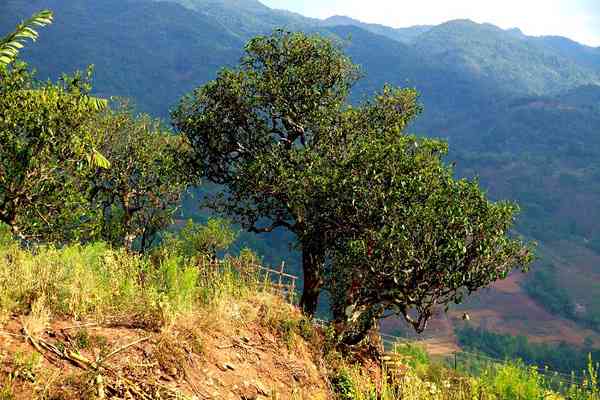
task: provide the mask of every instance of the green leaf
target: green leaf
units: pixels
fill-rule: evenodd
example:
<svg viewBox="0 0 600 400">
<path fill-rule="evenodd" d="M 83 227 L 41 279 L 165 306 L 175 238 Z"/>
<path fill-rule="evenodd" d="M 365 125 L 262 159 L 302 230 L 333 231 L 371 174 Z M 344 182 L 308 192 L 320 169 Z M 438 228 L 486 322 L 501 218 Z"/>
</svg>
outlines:
<svg viewBox="0 0 600 400">
<path fill-rule="evenodd" d="M 36 26 L 43 27 L 53 22 L 53 13 L 49 10 L 43 10 L 17 26 L 15 31 L 6 36 L 0 40 L 0 65 L 8 65 L 16 59 L 19 49 L 23 48 L 22 42 L 27 39 L 34 41 L 38 39 L 38 32 L 31 27 Z"/>
<path fill-rule="evenodd" d="M 109 169 L 111 165 L 110 161 L 106 158 L 99 152 L 95 149 L 93 149 L 90 157 L 89 158 L 89 163 L 93 166 L 104 169 Z"/>
</svg>

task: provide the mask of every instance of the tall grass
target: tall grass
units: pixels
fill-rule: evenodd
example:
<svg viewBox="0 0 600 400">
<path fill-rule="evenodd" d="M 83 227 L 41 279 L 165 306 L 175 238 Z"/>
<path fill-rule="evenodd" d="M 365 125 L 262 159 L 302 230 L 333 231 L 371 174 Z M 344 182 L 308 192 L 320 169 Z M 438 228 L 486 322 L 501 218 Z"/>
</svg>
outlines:
<svg viewBox="0 0 600 400">
<path fill-rule="evenodd" d="M 176 254 L 153 259 L 129 254 L 121 250 L 115 250 L 102 243 L 83 245 L 70 245 L 63 248 L 40 247 L 32 251 L 24 250 L 13 242 L 0 243 L 0 321 L 12 314 L 20 315 L 45 314 L 52 318 L 96 319 L 103 320 L 120 316 L 157 325 L 163 324 L 174 318 L 217 303 L 226 297 L 241 299 L 259 291 L 260 282 L 251 273 L 241 274 L 233 265 L 238 259 L 230 259 L 216 266 L 200 257 L 194 261 Z"/>
</svg>

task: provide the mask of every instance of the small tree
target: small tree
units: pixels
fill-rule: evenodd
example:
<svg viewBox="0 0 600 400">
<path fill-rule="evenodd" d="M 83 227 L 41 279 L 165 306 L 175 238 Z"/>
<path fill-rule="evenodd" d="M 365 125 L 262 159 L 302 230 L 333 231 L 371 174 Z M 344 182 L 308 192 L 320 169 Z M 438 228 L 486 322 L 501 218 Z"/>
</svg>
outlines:
<svg viewBox="0 0 600 400">
<path fill-rule="evenodd" d="M 434 140 L 403 136 L 367 141 L 360 139 L 348 155 L 360 169 L 349 173 L 346 183 L 337 189 L 338 194 L 345 192 L 351 193 L 352 203 L 340 217 L 361 227 L 345 236 L 339 236 L 336 246 L 332 247 L 329 280 L 332 297 L 334 318 L 344 327 L 343 336 L 346 344 L 357 344 L 383 316 L 399 315 L 411 324 L 417 332 L 422 332 L 436 307 L 447 307 L 451 303 L 460 303 L 465 296 L 506 276 L 516 267 L 527 268 L 533 256 L 531 247 L 508 234 L 518 209 L 515 205 L 505 202 L 494 203 L 488 200 L 475 181 L 453 179 L 453 170 L 442 163 L 440 157 L 446 153 L 446 144 Z"/>
<path fill-rule="evenodd" d="M 146 115 L 134 117 L 126 106 L 115 111 L 108 111 L 94 121 L 94 128 L 99 146 L 99 151 L 111 162 L 111 168 L 106 169 L 98 168 L 92 175 L 90 181 L 91 188 L 90 195 L 92 203 L 100 209 L 100 232 L 103 239 L 117 246 L 123 246 L 131 252 L 136 241 L 140 251 L 145 252 L 152 246 L 158 232 L 169 226 L 180 203 L 181 197 L 188 187 L 188 180 L 180 162 L 186 150 L 183 138 L 175 135 L 161 127 L 159 122 Z"/>
<path fill-rule="evenodd" d="M 10 226 L 14 234 L 22 239 L 64 240 L 77 235 L 76 229 L 86 217 L 84 193 L 78 177 L 89 163 L 108 168 L 106 161 L 94 148 L 94 138 L 86 124 L 107 103 L 87 96 L 91 88 L 89 84 L 90 69 L 86 78 L 78 73 L 72 76 L 65 76 L 56 84 L 49 82 L 36 82 L 24 63 L 18 62 L 11 67 L 0 66 L 0 220 Z"/>
<path fill-rule="evenodd" d="M 207 256 L 214 259 L 219 251 L 223 251 L 230 247 L 237 238 L 237 234 L 228 222 L 222 219 L 214 218 L 208 220 L 206 224 L 201 224 L 195 223 L 191 220 L 188 220 L 185 226 L 176 234 L 168 232 L 162 244 L 163 249 L 168 252 L 190 259 L 199 256 Z"/>
</svg>

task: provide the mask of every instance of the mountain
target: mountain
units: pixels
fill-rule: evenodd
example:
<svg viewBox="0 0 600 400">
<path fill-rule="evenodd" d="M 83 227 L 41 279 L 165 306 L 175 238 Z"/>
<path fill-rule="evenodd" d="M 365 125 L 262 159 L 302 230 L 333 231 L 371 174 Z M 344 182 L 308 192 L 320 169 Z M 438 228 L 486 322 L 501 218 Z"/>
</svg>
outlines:
<svg viewBox="0 0 600 400">
<path fill-rule="evenodd" d="M 414 43 L 415 47 L 420 53 L 434 58 L 441 64 L 448 68 L 457 69 L 464 75 L 480 76 L 501 88 L 518 93 L 533 94 L 555 93 L 587 83 L 600 84 L 600 71 L 587 64 L 578 63 L 576 59 L 567 56 L 562 52 L 553 51 L 549 46 L 544 46 L 542 42 L 517 35 L 510 31 L 506 31 L 490 24 L 478 24 L 468 20 L 456 20 L 439 25 L 418 36 Z"/>
<path fill-rule="evenodd" d="M 359 102 L 387 83 L 415 87 L 421 92 L 425 110 L 421 118 L 410 127 L 410 131 L 448 139 L 451 149 L 449 160 L 457 161 L 457 174 L 478 178 L 494 199 L 514 199 L 521 204 L 523 211 L 517 225 L 518 232 L 543 243 L 543 255 L 557 266 L 553 285 L 565 287 L 568 303 L 579 304 L 585 313 L 577 316 L 579 322 L 591 327 L 598 316 L 596 330 L 600 332 L 600 303 L 600 278 L 595 262 L 600 253 L 600 51 L 560 37 L 528 37 L 517 29 L 504 30 L 489 24 L 479 24 L 466 20 L 450 21 L 441 25 L 396 29 L 339 16 L 320 21 L 289 12 L 271 9 L 254 0 L 38 0 L 34 1 L 10 0 L 0 5 L 0 32 L 8 32 L 20 20 L 43 8 L 54 9 L 56 22 L 42 31 L 38 43 L 26 46 L 23 57 L 38 69 L 40 78 L 57 78 L 60 74 L 96 64 L 95 91 L 102 96 L 118 95 L 132 98 L 139 109 L 164 118 L 180 97 L 213 77 L 221 67 L 236 65 L 248 38 L 280 27 L 321 33 L 332 37 L 362 69 L 365 77 L 353 90 L 352 101 Z M 289 235 L 278 233 L 267 240 L 246 236 L 245 241 L 261 249 L 269 262 L 292 257 L 288 247 Z M 575 285 L 562 285 L 569 276 L 585 276 Z M 191 213 L 201 213 L 192 207 L 193 200 L 187 200 L 186 209 Z M 560 257 L 566 247 L 570 250 L 569 257 Z M 507 321 L 515 315 L 507 313 L 501 317 Z"/>
<path fill-rule="evenodd" d="M 198 12 L 217 21 L 230 33 L 237 36 L 242 39 L 246 40 L 257 34 L 268 32 L 276 28 L 284 28 L 290 30 L 301 30 L 311 26 L 318 25 L 318 20 L 313 20 L 291 12 L 280 10 L 273 10 L 256 0 L 152 0 L 155 1 L 167 1 L 179 4 L 190 10 Z"/>
<path fill-rule="evenodd" d="M 169 108 L 186 92 L 214 77 L 217 71 L 224 66 L 234 64 L 241 54 L 244 41 L 223 29 L 219 22 L 199 12 L 193 12 L 177 4 L 135 0 L 104 0 L 100 1 L 78 0 L 45 0 L 34 2 L 12 1 L 0 13 L 0 30 L 7 31 L 23 18 L 42 8 L 51 8 L 55 13 L 55 23 L 44 29 L 39 43 L 25 48 L 23 54 L 25 59 L 31 61 L 41 77 L 57 78 L 62 73 L 84 68 L 90 64 L 95 65 L 95 92 L 103 96 L 122 96 L 130 98 L 143 110 L 166 117 Z"/>
<path fill-rule="evenodd" d="M 580 64 L 596 70 L 600 69 L 600 48 L 596 48 L 583 45 L 567 38 L 556 36 L 545 36 L 538 38 L 538 41 L 549 48 L 563 56 L 568 58 Z"/>
<path fill-rule="evenodd" d="M 432 26 L 426 25 L 422 25 L 403 28 L 393 28 L 378 24 L 372 24 L 366 23 L 344 16 L 340 16 L 336 15 L 328 18 L 321 22 L 321 26 L 354 26 L 373 33 L 387 37 L 391 39 L 406 43 L 410 43 L 421 34 L 432 28 Z"/>
</svg>

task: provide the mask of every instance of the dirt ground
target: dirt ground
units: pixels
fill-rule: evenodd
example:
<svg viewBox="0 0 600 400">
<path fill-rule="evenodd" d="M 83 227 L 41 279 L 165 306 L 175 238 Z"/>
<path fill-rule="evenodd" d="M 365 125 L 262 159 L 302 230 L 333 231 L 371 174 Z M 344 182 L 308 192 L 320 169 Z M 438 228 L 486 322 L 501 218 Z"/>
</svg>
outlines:
<svg viewBox="0 0 600 400">
<path fill-rule="evenodd" d="M 15 399 L 49 398 L 64 399 L 126 397 L 139 398 L 175 398 L 177 391 L 193 399 L 325 399 L 328 395 L 327 383 L 323 372 L 304 341 L 296 340 L 289 346 L 263 328 L 253 325 L 239 327 L 234 330 L 221 331 L 217 328 L 209 331 L 196 331 L 188 327 L 174 327 L 162 332 L 153 332 L 121 326 L 101 326 L 70 321 L 55 321 L 37 335 L 28 336 L 23 330 L 23 325 L 16 317 L 0 328 L 0 390 L 10 391 Z"/>
</svg>

